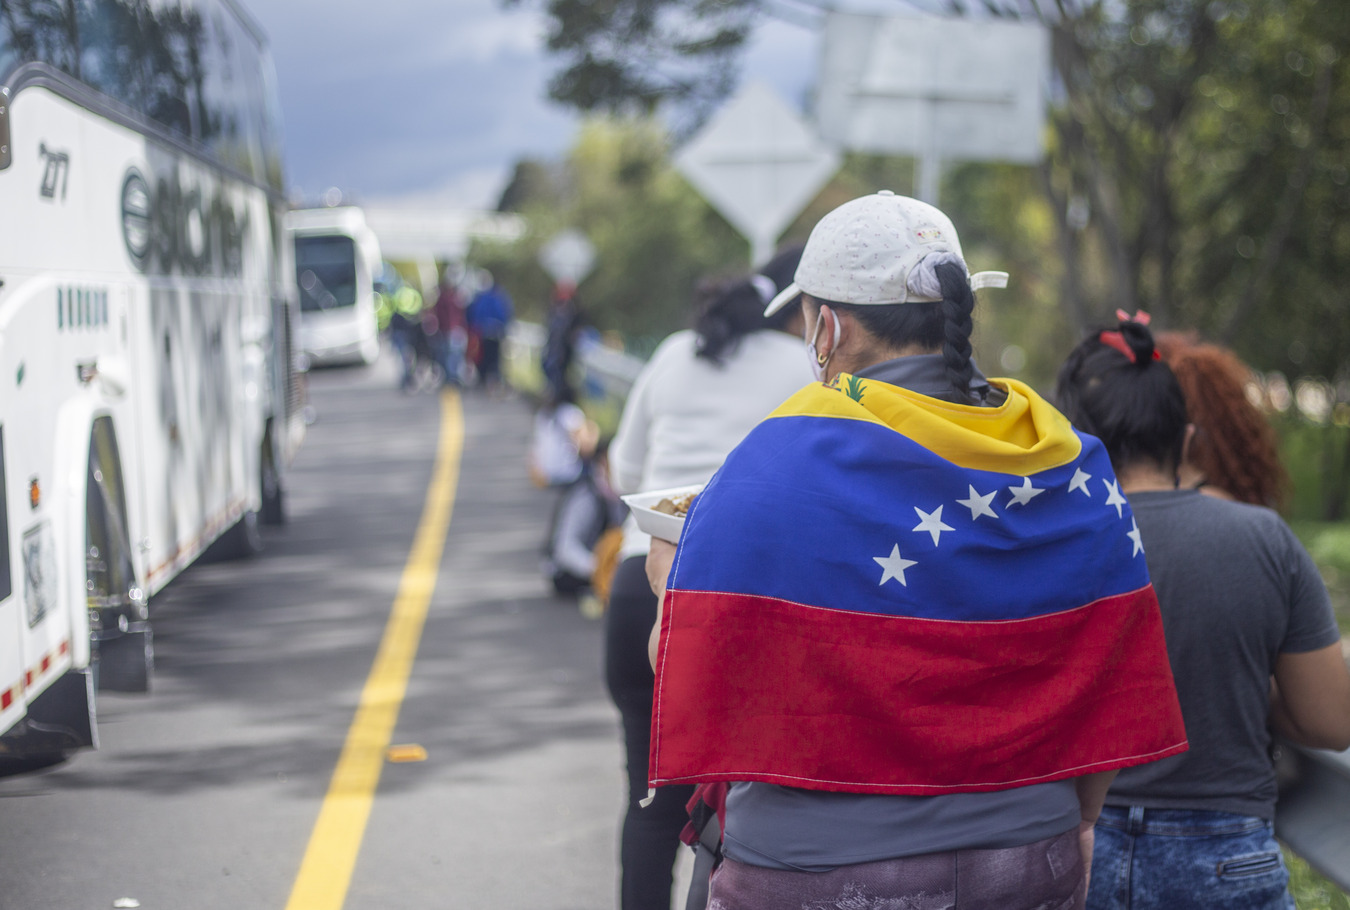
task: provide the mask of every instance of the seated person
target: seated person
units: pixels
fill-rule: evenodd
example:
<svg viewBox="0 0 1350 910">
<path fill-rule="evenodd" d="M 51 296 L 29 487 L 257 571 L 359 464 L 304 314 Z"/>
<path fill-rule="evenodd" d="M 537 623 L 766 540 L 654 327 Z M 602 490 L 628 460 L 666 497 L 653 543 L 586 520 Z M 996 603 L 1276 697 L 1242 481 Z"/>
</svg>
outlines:
<svg viewBox="0 0 1350 910">
<path fill-rule="evenodd" d="M 545 573 L 551 580 L 555 591 L 560 594 L 577 595 L 589 588 L 596 565 L 595 547 L 606 530 L 620 526 L 628 511 L 610 485 L 608 475 L 607 442 L 600 442 L 584 467 L 580 477 L 565 489 L 555 510 L 546 547 Z"/>
</svg>

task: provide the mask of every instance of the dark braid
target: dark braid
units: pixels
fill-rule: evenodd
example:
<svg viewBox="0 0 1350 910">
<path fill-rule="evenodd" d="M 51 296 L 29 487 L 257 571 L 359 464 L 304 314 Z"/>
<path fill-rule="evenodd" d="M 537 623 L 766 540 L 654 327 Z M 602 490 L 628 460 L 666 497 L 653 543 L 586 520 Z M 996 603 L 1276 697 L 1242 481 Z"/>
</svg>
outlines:
<svg viewBox="0 0 1350 910">
<path fill-rule="evenodd" d="M 973 328 L 974 296 L 965 270 L 958 262 L 941 263 L 934 269 L 943 295 L 943 301 L 924 301 L 887 305 L 844 304 L 823 299 L 816 301 L 839 311 L 851 313 L 869 333 L 895 349 L 914 345 L 932 351 L 941 351 L 949 378 L 961 404 L 974 401 L 969 388 L 975 371 L 971 358 L 972 348 L 970 338 Z"/>
<path fill-rule="evenodd" d="M 969 389 L 974 373 L 974 367 L 971 358 L 972 348 L 970 338 L 973 328 L 972 315 L 975 303 L 969 280 L 964 269 L 958 263 L 944 262 L 936 266 L 935 271 L 943 294 L 942 309 L 944 322 L 942 351 L 948 375 L 957 391 L 969 400 L 971 396 Z"/>
</svg>

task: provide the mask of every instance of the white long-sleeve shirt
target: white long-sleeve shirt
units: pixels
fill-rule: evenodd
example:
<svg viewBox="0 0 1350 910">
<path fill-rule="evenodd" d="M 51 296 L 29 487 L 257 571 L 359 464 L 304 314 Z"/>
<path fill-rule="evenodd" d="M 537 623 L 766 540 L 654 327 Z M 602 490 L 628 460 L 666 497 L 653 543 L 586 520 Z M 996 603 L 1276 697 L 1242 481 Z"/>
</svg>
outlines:
<svg viewBox="0 0 1350 910">
<path fill-rule="evenodd" d="M 800 338 L 774 330 L 762 330 L 744 337 L 720 366 L 695 356 L 697 335 L 691 331 L 677 332 L 663 341 L 638 377 L 628 397 L 609 455 L 613 487 L 624 494 L 706 483 L 741 439 L 790 395 L 813 380 L 807 351 Z M 629 518 L 624 527 L 623 558 L 647 552 L 651 540 Z"/>
</svg>

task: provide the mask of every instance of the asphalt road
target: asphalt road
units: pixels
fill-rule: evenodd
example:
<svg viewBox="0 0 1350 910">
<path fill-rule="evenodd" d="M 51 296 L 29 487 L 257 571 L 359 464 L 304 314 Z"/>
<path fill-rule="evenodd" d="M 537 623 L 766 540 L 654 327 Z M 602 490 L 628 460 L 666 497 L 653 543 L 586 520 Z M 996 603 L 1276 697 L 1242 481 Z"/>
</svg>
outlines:
<svg viewBox="0 0 1350 910">
<path fill-rule="evenodd" d="M 102 747 L 46 772 L 0 781 L 0 909 L 103 910 L 128 897 L 147 910 L 284 910 L 393 604 L 431 479 L 442 412 L 436 394 L 402 395 L 387 365 L 367 371 L 321 371 L 311 375 L 311 399 L 318 412 L 289 478 L 287 526 L 264 529 L 266 551 L 251 561 L 196 565 L 151 602 L 158 667 L 150 696 L 102 695 L 98 709 Z M 343 906 L 348 910 L 410 908 L 510 908 L 585 910 L 614 907 L 616 839 L 624 781 L 617 717 L 601 683 L 601 625 L 552 595 L 538 571 L 539 548 L 552 501 L 525 479 L 529 410 L 520 400 L 492 401 L 472 392 L 463 396 L 464 444 L 459 481 L 439 574 L 392 742 L 424 746 L 427 760 L 384 765 Z M 342 876 L 342 862 L 319 856 L 321 873 Z"/>
</svg>

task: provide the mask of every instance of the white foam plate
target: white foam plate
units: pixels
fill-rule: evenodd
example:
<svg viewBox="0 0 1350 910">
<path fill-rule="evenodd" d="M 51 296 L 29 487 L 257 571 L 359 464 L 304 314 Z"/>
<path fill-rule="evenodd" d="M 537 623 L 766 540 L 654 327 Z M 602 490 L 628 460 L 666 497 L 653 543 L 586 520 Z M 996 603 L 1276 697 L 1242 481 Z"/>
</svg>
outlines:
<svg viewBox="0 0 1350 910">
<path fill-rule="evenodd" d="M 692 493 L 699 493 L 703 488 L 703 483 L 673 488 L 626 495 L 621 497 L 629 507 L 639 528 L 651 536 L 674 543 L 678 543 L 684 522 L 684 517 L 671 515 L 656 511 L 652 508 L 663 499 L 674 499 Z"/>
</svg>

